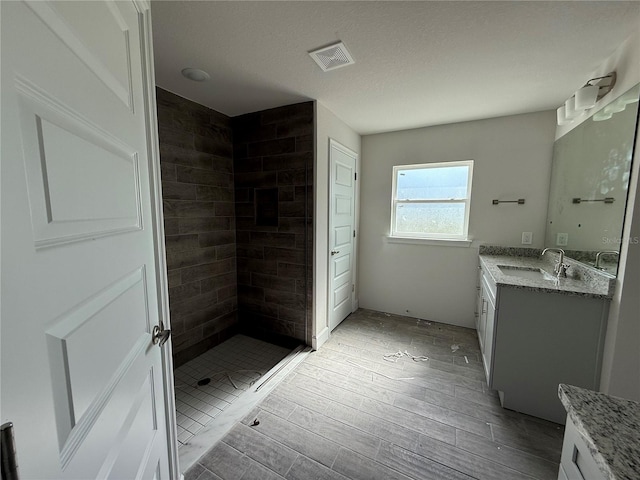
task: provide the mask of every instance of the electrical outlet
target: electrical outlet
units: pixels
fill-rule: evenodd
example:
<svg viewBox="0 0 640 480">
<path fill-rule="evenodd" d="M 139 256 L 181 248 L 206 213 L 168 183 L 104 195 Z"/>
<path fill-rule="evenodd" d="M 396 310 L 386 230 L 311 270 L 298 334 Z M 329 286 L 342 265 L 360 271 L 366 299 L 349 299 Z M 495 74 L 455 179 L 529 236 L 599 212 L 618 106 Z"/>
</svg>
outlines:
<svg viewBox="0 0 640 480">
<path fill-rule="evenodd" d="M 530 245 L 532 244 L 533 234 L 532 232 L 523 232 L 522 235 L 521 243 L 524 245 Z"/>
<path fill-rule="evenodd" d="M 556 244 L 558 246 L 567 246 L 568 244 L 568 233 L 557 233 Z"/>
</svg>

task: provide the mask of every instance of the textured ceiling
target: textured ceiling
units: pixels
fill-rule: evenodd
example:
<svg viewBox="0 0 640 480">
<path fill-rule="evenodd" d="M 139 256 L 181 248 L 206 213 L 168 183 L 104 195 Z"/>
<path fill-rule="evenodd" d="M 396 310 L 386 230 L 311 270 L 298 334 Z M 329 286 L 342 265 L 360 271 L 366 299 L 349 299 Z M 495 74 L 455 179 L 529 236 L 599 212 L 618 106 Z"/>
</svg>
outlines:
<svg viewBox="0 0 640 480">
<path fill-rule="evenodd" d="M 598 67 L 640 24 L 640 2 L 513 1 L 501 2 L 470 1 L 426 2 L 258 1 L 153 1 L 152 6 L 156 76 L 158 86 L 232 116 L 316 98 L 358 133 L 367 134 L 501 116 L 555 108 L 581 86 Z M 357 63 L 324 74 L 306 52 L 342 39 Z M 211 80 L 199 84 L 183 78 L 179 71 L 186 67 L 202 68 L 211 74 Z"/>
</svg>

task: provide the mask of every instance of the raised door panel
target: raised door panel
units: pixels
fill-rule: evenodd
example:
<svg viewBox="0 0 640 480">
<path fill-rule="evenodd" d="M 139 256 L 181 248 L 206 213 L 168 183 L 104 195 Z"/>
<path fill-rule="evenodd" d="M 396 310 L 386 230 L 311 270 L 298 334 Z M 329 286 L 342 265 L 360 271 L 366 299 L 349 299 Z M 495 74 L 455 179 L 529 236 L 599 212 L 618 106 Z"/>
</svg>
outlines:
<svg viewBox="0 0 640 480">
<path fill-rule="evenodd" d="M 354 178 L 353 169 L 350 165 L 341 163 L 338 161 L 336 164 L 334 184 L 346 187 L 351 190 Z"/>
<path fill-rule="evenodd" d="M 131 62 L 130 30 L 116 2 L 108 2 L 95 0 L 91 2 L 58 2 L 26 1 L 30 7 L 52 31 L 94 74 L 124 105 L 133 110 L 133 85 Z"/>
<path fill-rule="evenodd" d="M 137 152 L 57 99 L 24 79 L 17 79 L 16 86 L 20 101 L 21 130 L 35 247 L 39 248 L 129 231 L 142 229 L 139 169 Z"/>
<path fill-rule="evenodd" d="M 120 381 L 148 343 L 148 337 L 151 329 L 146 294 L 145 268 L 140 268 L 84 301 L 52 322 L 47 332 L 47 341 L 56 405 L 56 421 L 61 451 L 68 448 L 68 438 L 73 431 L 90 427 L 97 419 Z"/>
<path fill-rule="evenodd" d="M 337 248 L 350 244 L 352 236 L 352 231 L 349 225 L 345 226 L 341 226 L 334 229 L 333 245 Z"/>
</svg>

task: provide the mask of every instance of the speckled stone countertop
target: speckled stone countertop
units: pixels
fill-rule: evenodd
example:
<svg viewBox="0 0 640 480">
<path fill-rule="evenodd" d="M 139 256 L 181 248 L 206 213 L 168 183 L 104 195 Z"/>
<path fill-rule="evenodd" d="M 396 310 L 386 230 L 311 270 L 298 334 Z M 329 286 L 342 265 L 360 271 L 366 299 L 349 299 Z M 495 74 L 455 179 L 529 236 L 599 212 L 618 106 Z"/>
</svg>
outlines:
<svg viewBox="0 0 640 480">
<path fill-rule="evenodd" d="M 640 402 L 619 398 L 573 386 L 559 384 L 559 396 L 568 413 L 569 417 L 583 436 L 596 462 L 607 479 L 612 480 L 631 480 L 640 478 Z"/>
<path fill-rule="evenodd" d="M 539 279 L 529 279 L 503 273 L 499 266 L 540 269 L 548 273 L 551 277 L 555 277 L 553 271 L 554 265 L 558 258 L 558 254 L 550 251 L 542 257 L 540 255 L 541 251 L 536 249 L 518 249 L 517 253 L 506 249 L 500 250 L 486 249 L 480 249 L 480 262 L 481 266 L 495 284 L 499 285 L 544 292 L 609 299 L 613 297 L 615 286 L 615 278 L 567 257 L 565 257 L 564 263 L 570 265 L 567 274 L 567 278 L 549 280 Z"/>
</svg>

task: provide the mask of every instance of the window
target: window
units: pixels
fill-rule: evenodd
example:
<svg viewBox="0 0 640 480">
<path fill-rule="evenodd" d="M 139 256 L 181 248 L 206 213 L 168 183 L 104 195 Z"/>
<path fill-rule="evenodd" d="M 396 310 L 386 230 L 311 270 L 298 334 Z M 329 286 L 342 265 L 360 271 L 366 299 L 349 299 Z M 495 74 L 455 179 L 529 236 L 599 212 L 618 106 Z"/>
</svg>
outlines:
<svg viewBox="0 0 640 480">
<path fill-rule="evenodd" d="M 391 237 L 402 237 L 441 240 L 467 240 L 473 164 L 473 160 L 400 166 L 393 166 L 393 183 L 391 225 Z"/>
</svg>

